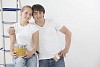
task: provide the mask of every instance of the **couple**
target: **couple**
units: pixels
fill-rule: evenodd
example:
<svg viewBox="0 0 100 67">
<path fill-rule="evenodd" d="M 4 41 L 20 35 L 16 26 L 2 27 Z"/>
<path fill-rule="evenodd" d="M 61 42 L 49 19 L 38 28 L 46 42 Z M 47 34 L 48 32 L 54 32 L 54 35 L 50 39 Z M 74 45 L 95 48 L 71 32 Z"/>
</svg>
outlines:
<svg viewBox="0 0 100 67">
<path fill-rule="evenodd" d="M 44 18 L 45 10 L 43 6 L 39 4 L 36 4 L 31 7 L 32 6 L 24 6 L 21 10 L 21 18 L 20 23 L 16 23 L 12 26 L 9 28 L 10 40 L 10 50 L 11 54 L 14 58 L 14 66 L 17 67 L 25 67 L 23 66 L 30 67 L 37 67 L 37 62 L 36 51 L 39 50 L 39 67 L 65 67 L 64 57 L 68 52 L 70 46 L 71 38 L 71 33 L 68 29 L 68 28 L 63 25 L 61 25 L 53 21 L 54 20 L 46 19 Z M 27 47 L 27 54 L 23 57 L 19 57 L 17 53 L 16 55 L 16 52 L 14 52 L 14 47 L 15 43 L 20 44 L 26 45 Z M 65 35 L 65 41 L 66 41 L 64 49 L 61 48 L 60 45 L 58 41 L 57 34 L 58 30 L 59 31 Z M 33 19 L 34 17 L 35 22 L 34 24 L 30 23 L 29 22 L 30 19 L 32 15 Z"/>
</svg>

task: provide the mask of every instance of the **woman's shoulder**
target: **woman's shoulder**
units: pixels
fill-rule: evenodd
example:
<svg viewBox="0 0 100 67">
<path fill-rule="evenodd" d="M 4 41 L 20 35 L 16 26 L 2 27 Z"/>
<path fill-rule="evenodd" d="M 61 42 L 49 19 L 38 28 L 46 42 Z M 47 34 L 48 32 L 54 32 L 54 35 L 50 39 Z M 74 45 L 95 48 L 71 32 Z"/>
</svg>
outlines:
<svg viewBox="0 0 100 67">
<path fill-rule="evenodd" d="M 35 26 L 35 24 L 33 23 L 29 23 L 29 26 Z"/>
<path fill-rule="evenodd" d="M 34 28 L 36 28 L 36 25 L 33 23 L 29 23 L 29 27 Z"/>
</svg>

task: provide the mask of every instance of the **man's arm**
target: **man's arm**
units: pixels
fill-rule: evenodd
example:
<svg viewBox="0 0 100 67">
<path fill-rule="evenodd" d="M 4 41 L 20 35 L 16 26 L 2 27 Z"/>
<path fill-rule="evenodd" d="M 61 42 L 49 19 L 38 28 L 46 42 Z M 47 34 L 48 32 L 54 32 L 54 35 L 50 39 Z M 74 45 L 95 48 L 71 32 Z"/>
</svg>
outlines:
<svg viewBox="0 0 100 67">
<path fill-rule="evenodd" d="M 63 26 L 59 31 L 64 34 L 65 34 L 65 39 L 66 43 L 65 44 L 65 48 L 57 54 L 59 54 L 59 55 L 64 57 L 68 52 L 70 47 L 71 39 L 71 33 L 66 26 Z"/>
<path fill-rule="evenodd" d="M 37 32 L 33 33 L 32 40 L 34 45 L 32 51 L 28 51 L 27 56 L 26 54 L 25 58 L 29 58 L 30 57 L 34 54 L 36 54 L 36 50 L 37 52 L 39 45 L 38 47 L 39 43 L 39 31 L 35 31 Z"/>
</svg>

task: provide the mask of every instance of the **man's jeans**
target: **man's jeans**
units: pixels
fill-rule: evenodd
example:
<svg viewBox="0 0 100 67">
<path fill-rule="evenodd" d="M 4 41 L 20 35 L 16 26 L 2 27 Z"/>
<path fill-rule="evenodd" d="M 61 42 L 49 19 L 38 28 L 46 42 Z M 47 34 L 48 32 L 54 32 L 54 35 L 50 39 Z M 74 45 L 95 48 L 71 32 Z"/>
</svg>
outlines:
<svg viewBox="0 0 100 67">
<path fill-rule="evenodd" d="M 52 59 L 47 59 L 39 60 L 39 67 L 65 67 L 65 65 L 64 58 L 60 58 L 57 62 L 51 58 Z"/>
<path fill-rule="evenodd" d="M 29 67 L 37 67 L 37 58 L 34 54 L 33 56 L 27 59 L 20 57 L 16 59 L 14 59 L 14 67 L 26 67 L 24 66 Z"/>
</svg>

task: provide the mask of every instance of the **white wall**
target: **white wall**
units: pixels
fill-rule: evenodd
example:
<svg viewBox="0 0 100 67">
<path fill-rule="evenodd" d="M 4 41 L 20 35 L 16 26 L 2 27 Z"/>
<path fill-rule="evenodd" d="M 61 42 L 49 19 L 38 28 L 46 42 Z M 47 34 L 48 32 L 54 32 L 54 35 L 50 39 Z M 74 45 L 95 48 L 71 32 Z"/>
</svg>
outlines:
<svg viewBox="0 0 100 67">
<path fill-rule="evenodd" d="M 35 3 L 39 3 L 43 5 L 45 7 L 46 11 L 46 17 L 48 17 L 56 19 L 58 22 L 63 23 L 71 30 L 72 34 L 72 41 L 71 46 L 69 52 L 66 57 L 65 59 L 66 63 L 66 67 L 100 67 L 100 51 L 99 53 L 100 49 L 99 50 L 100 46 L 100 40 L 99 42 L 100 38 L 100 0 L 21 0 L 22 6 L 27 5 L 33 5 Z M 15 5 L 13 4 L 7 4 L 8 2 L 5 0 L 2 1 L 6 1 L 6 4 L 4 3 L 4 5 L 11 6 Z M 63 41 L 64 43 L 64 38 L 61 38 L 61 43 L 64 44 Z M 60 37 L 63 36 L 62 33 Z M 0 62 L 1 64 L 2 60 L 0 60 Z M 0 28 L 0 32 L 1 34 L 1 30 Z M 0 45 L 1 47 L 1 43 L 0 41 Z M 1 59 L 2 56 L 0 55 L 1 56 L 0 59 Z M 8 18 L 11 19 L 13 18 Z M 1 29 L 1 24 L 0 27 Z M 1 38 L 0 40 L 1 42 Z"/>
</svg>

